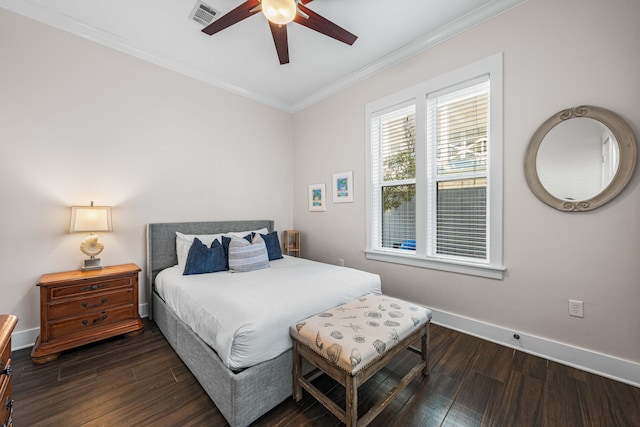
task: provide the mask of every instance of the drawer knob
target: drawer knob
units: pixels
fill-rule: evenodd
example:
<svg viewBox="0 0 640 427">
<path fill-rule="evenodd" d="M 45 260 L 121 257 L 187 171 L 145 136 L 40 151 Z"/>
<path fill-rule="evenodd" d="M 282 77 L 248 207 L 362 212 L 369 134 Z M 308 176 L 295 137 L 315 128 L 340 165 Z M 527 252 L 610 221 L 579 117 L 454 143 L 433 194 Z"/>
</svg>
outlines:
<svg viewBox="0 0 640 427">
<path fill-rule="evenodd" d="M 89 306 L 87 301 L 82 302 L 81 306 L 82 305 L 85 308 L 93 308 L 98 307 L 106 303 L 107 302 L 107 298 L 105 297 L 106 298 L 102 298 L 100 303 L 99 303 Z"/>
<path fill-rule="evenodd" d="M 109 285 L 106 283 L 102 284 L 97 284 L 89 286 L 84 287 L 79 290 L 83 291 L 96 290 Z"/>
<path fill-rule="evenodd" d="M 5 370 L 0 370 L 0 375 L 8 375 L 8 377 L 11 373 L 12 369 L 11 370 L 11 365 L 8 365 Z"/>
<path fill-rule="evenodd" d="M 13 422 L 12 418 L 13 412 L 14 400 L 7 397 L 6 400 L 6 407 L 9 411 L 9 416 L 7 421 L 6 424 L 2 424 L 2 427 L 9 427 L 13 426 Z"/>
<path fill-rule="evenodd" d="M 91 325 L 100 323 L 106 319 L 108 315 L 107 314 L 106 312 L 103 312 L 101 316 L 98 318 L 92 320 L 91 323 L 86 319 L 84 320 L 82 320 L 82 324 L 85 325 Z"/>
</svg>

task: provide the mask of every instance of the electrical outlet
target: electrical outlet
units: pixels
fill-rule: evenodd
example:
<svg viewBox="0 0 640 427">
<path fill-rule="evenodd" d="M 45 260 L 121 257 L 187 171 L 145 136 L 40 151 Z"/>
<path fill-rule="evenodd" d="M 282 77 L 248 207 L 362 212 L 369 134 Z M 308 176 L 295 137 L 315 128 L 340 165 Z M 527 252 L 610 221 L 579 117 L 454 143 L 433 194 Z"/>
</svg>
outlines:
<svg viewBox="0 0 640 427">
<path fill-rule="evenodd" d="M 568 303 L 569 315 L 571 316 L 583 318 L 584 316 L 583 305 L 583 301 L 575 300 L 569 300 Z"/>
<path fill-rule="evenodd" d="M 344 264 L 344 259 L 339 259 L 339 266 L 344 267 L 345 263 Z"/>
</svg>

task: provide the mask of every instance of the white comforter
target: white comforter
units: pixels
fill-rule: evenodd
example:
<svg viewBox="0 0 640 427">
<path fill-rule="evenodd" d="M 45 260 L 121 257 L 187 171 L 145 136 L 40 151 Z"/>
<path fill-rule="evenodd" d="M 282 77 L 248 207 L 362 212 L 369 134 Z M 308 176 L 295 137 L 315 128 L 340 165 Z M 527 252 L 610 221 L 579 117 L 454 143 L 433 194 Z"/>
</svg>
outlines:
<svg viewBox="0 0 640 427">
<path fill-rule="evenodd" d="M 300 320 L 369 293 L 382 293 L 379 275 L 347 268 L 286 256 L 282 259 L 270 262 L 270 268 L 242 273 L 222 272 L 198 275 L 183 276 L 181 269 L 177 266 L 163 270 L 156 278 L 156 290 L 172 310 L 208 344 L 216 351 L 225 365 L 233 370 L 249 367 L 277 356 L 293 346 L 289 335 L 289 326 Z"/>
</svg>

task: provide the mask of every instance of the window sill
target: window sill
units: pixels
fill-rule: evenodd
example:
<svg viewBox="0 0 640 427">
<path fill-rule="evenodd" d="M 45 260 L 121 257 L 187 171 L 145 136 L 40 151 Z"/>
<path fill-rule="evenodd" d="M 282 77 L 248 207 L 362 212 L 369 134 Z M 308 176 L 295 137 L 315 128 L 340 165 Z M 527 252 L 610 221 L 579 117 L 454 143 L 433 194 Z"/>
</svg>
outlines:
<svg viewBox="0 0 640 427">
<path fill-rule="evenodd" d="M 365 255 L 366 259 L 370 260 L 387 262 L 437 270 L 445 271 L 494 279 L 501 280 L 503 279 L 506 268 L 502 267 L 500 268 L 487 265 L 455 263 L 442 260 L 429 259 L 413 254 L 410 255 L 393 252 L 388 252 L 369 250 L 365 250 Z"/>
</svg>

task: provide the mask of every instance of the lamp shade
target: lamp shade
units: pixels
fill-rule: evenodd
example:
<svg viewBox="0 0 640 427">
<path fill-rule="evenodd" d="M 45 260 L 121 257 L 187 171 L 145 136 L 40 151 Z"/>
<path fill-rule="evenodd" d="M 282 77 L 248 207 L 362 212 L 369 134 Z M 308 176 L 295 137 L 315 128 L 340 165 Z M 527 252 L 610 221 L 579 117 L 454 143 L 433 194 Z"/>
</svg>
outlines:
<svg viewBox="0 0 640 427">
<path fill-rule="evenodd" d="M 296 0 L 262 0 L 262 11 L 268 20 L 279 25 L 285 25 L 291 22 L 295 18 L 297 10 L 297 4 Z"/>
<path fill-rule="evenodd" d="M 87 232 L 112 231 L 111 208 L 110 206 L 72 206 L 70 228 L 70 232 Z"/>
</svg>

